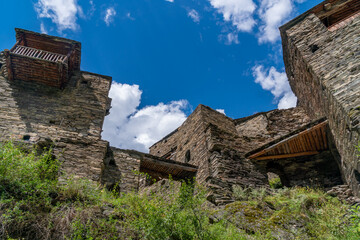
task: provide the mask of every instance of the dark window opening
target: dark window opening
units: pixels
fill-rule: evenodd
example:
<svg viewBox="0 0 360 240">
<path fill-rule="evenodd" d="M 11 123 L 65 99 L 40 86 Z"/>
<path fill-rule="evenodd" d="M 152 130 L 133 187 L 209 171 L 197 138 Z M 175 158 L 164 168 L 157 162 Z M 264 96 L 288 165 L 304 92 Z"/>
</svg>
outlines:
<svg viewBox="0 0 360 240">
<path fill-rule="evenodd" d="M 88 81 L 84 80 L 83 81 L 82 79 L 81 84 L 87 85 L 88 83 Z"/>
<path fill-rule="evenodd" d="M 55 124 L 56 123 L 55 120 L 50 120 L 49 123 L 51 124 Z"/>
<path fill-rule="evenodd" d="M 24 141 L 29 141 L 30 139 L 30 135 L 24 135 L 23 138 Z"/>
<path fill-rule="evenodd" d="M 0 63 L 0 69 L 2 67 L 2 63 Z"/>
<path fill-rule="evenodd" d="M 318 45 L 314 44 L 315 45 L 311 45 L 310 48 L 312 53 L 314 53 L 319 49 Z"/>
<path fill-rule="evenodd" d="M 355 168 L 354 173 L 355 177 L 358 182 L 359 185 L 360 183 L 360 174 Z"/>
<path fill-rule="evenodd" d="M 185 163 L 188 163 L 189 162 L 191 157 L 190 154 L 190 150 L 187 150 L 185 154 Z"/>
</svg>

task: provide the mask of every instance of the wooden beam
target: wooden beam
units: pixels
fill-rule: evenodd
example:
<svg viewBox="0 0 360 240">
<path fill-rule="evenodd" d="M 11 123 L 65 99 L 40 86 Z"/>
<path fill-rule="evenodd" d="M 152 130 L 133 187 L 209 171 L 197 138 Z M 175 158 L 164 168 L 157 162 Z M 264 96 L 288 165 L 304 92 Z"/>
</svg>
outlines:
<svg viewBox="0 0 360 240">
<path fill-rule="evenodd" d="M 179 164 L 173 163 L 169 163 L 165 161 L 163 161 L 147 158 L 145 160 L 145 158 L 141 160 L 141 164 L 142 166 L 145 162 L 146 163 L 156 166 L 156 165 L 158 166 L 175 169 L 180 169 L 178 170 L 189 172 L 193 172 L 193 173 L 197 172 L 197 168 L 186 166 L 181 165 Z"/>
<path fill-rule="evenodd" d="M 271 156 L 262 156 L 254 158 L 252 159 L 258 160 L 262 160 L 279 159 L 290 158 L 304 156 L 315 155 L 320 153 L 317 151 L 309 151 L 307 152 L 302 152 L 290 154 L 275 155 Z"/>
<path fill-rule="evenodd" d="M 255 153 L 248 157 L 250 159 L 258 158 L 259 156 L 263 155 L 276 148 L 290 141 L 294 140 L 299 137 L 304 136 L 308 136 L 309 140 L 312 140 L 312 132 L 317 130 L 318 129 L 325 127 L 328 122 L 327 120 L 323 122 L 318 124 L 319 125 L 314 126 L 299 133 L 289 137 L 279 142 L 264 149 L 259 152 Z M 310 147 L 312 147 L 311 144 L 310 142 Z"/>
</svg>

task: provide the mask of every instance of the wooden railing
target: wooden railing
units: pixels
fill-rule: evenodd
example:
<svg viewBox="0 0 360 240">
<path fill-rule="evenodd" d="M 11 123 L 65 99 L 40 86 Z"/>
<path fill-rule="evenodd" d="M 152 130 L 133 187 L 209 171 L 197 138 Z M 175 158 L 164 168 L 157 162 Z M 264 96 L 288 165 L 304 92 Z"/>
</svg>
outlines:
<svg viewBox="0 0 360 240">
<path fill-rule="evenodd" d="M 46 51 L 33 48 L 19 45 L 17 45 L 11 50 L 11 54 L 12 53 L 24 56 L 36 58 L 44 60 L 51 61 L 55 62 L 60 61 L 64 63 L 67 63 L 68 56 L 49 52 Z"/>
</svg>

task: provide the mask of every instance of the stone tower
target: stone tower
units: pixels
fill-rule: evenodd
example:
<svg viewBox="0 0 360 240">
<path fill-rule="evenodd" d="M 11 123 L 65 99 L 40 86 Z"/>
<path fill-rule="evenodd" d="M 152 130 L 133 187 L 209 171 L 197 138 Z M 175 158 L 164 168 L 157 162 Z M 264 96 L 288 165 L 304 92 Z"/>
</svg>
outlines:
<svg viewBox="0 0 360 240">
<path fill-rule="evenodd" d="M 360 185 L 360 160 L 355 146 L 359 144 L 360 123 L 360 0 L 327 0 L 289 22 L 280 28 L 281 33 L 286 71 L 292 89 L 298 98 L 298 105 L 304 108 L 309 116 L 314 118 L 324 116 L 328 119 L 331 132 L 334 137 L 336 147 L 340 154 L 341 170 L 343 178 L 357 195 L 359 195 Z"/>
</svg>

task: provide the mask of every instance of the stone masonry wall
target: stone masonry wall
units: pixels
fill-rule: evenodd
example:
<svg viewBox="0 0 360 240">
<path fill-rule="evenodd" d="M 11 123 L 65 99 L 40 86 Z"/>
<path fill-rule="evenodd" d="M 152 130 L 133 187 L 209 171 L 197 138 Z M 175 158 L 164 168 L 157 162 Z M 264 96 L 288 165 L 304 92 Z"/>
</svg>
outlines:
<svg viewBox="0 0 360 240">
<path fill-rule="evenodd" d="M 196 178 L 198 182 L 206 186 L 209 190 L 208 199 L 217 204 L 222 204 L 231 201 L 232 185 L 244 184 L 263 185 L 266 178 L 262 175 L 256 172 L 256 169 L 251 162 L 246 160 L 234 149 L 237 145 L 236 139 L 238 138 L 234 122 L 223 114 L 200 104 L 184 123 L 175 133 L 153 145 L 150 149 L 150 154 L 162 154 L 176 148 L 176 153 L 174 157 L 178 161 L 184 162 L 187 152 L 190 152 L 190 158 L 189 163 L 198 166 L 198 172 Z"/>
<path fill-rule="evenodd" d="M 202 105 L 199 105 L 178 130 L 178 131 L 173 134 L 167 138 L 162 140 L 155 144 L 150 148 L 150 154 L 157 156 L 161 156 L 168 152 L 172 149 L 176 149 L 176 153 L 172 159 L 181 162 L 186 162 L 186 153 L 189 152 L 189 158 L 187 163 L 194 165 L 198 167 L 197 179 L 200 183 L 205 184 L 206 180 L 209 175 L 208 159 L 210 155 L 208 151 L 208 140 L 205 131 L 208 124 L 203 117 L 203 112 L 206 107 Z"/>
<path fill-rule="evenodd" d="M 310 117 L 306 113 L 304 109 L 300 107 L 281 110 L 273 110 L 268 112 L 260 113 L 244 118 L 234 120 L 239 137 L 243 139 L 242 150 L 244 152 L 248 152 L 289 133 L 311 122 Z"/>
<path fill-rule="evenodd" d="M 208 187 L 208 200 L 216 204 L 223 204 L 233 201 L 232 190 L 235 185 L 246 187 L 260 187 L 268 184 L 266 163 L 269 161 L 257 162 L 245 158 L 245 154 L 275 139 L 285 135 L 311 122 L 310 118 L 302 107 L 283 110 L 275 110 L 264 113 L 259 113 L 249 117 L 234 120 L 208 107 L 200 105 L 177 130 L 151 147 L 149 153 L 162 155 L 173 149 L 177 149 L 173 156 L 176 161 L 183 161 L 186 157 L 186 151 L 190 151 L 190 163 L 199 166 L 197 180 Z M 310 185 L 309 179 L 318 179 L 318 183 L 323 182 L 330 185 L 336 182 L 341 182 L 341 176 L 339 172 L 337 163 L 329 151 L 319 156 L 310 158 L 283 160 L 285 169 L 292 184 L 300 183 Z M 318 166 L 329 166 L 329 173 L 321 172 Z M 295 176 L 305 169 L 309 172 L 306 177 Z M 305 160 L 305 164 L 301 165 Z"/>
<path fill-rule="evenodd" d="M 5 78 L 0 76 L 0 140 L 6 140 L 10 139 L 27 141 L 31 143 L 36 143 L 44 141 L 52 141 L 55 145 L 54 152 L 63 163 L 62 167 L 69 174 L 87 177 L 98 182 L 101 172 L 101 165 L 105 156 L 107 148 L 107 142 L 100 139 L 104 116 L 109 108 L 110 102 L 108 95 L 111 82 L 111 78 L 86 72 L 78 72 L 71 79 L 67 86 L 62 90 L 41 84 L 17 80 L 10 81 Z"/>
<path fill-rule="evenodd" d="M 294 20 L 281 28 L 284 52 L 284 58 L 287 74 L 292 88 L 298 98 L 299 104 L 305 107 L 309 115 L 324 115 L 328 118 L 331 131 L 334 137 L 336 146 L 341 156 L 341 169 L 346 181 L 355 193 L 359 195 L 360 188 L 358 179 L 360 168 L 359 160 L 355 146 L 358 145 L 360 129 L 360 57 L 360 17 L 356 17 L 340 28 L 330 31 L 325 26 L 314 14 L 309 14 Z"/>
<path fill-rule="evenodd" d="M 128 151 L 119 149 L 113 147 L 109 147 L 106 156 L 104 163 L 101 181 L 102 184 L 109 188 L 117 187 L 120 192 L 124 193 L 133 191 L 137 191 L 139 188 L 139 183 L 142 177 L 139 175 L 140 167 L 140 161 L 141 161 L 139 156 Z"/>
</svg>

